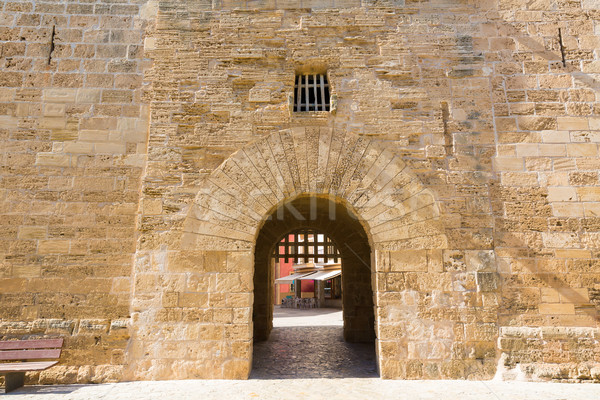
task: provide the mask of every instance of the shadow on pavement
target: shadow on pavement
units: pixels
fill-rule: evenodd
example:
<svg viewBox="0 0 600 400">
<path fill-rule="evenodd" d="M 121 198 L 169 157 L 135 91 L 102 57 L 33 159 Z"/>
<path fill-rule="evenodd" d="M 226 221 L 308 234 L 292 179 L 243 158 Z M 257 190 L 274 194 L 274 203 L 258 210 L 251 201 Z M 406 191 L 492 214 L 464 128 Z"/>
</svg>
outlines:
<svg viewBox="0 0 600 400">
<path fill-rule="evenodd" d="M 274 328 L 268 341 L 255 343 L 254 348 L 253 366 L 250 379 L 305 379 L 328 378 L 371 378 L 378 377 L 374 343 L 351 343 L 343 341 L 343 328 L 338 326 L 314 326 L 312 327 L 280 327 Z"/>
<path fill-rule="evenodd" d="M 96 385 L 55 385 L 51 386 L 39 385 L 27 385 L 8 393 L 0 392 L 4 396 L 15 396 L 27 394 L 27 395 L 34 394 L 49 394 L 54 395 L 67 394 L 71 394 L 84 387 L 91 386 L 98 386 Z"/>
</svg>

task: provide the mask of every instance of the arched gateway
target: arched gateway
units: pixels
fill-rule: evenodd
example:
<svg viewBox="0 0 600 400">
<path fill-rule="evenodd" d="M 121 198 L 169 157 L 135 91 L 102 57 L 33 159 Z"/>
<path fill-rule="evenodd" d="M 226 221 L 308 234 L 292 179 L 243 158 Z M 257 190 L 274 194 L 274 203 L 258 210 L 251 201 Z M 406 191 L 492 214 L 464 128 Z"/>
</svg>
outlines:
<svg viewBox="0 0 600 400">
<path fill-rule="evenodd" d="M 262 227 L 257 239 L 254 256 L 254 300 L 253 307 L 254 341 L 267 339 L 272 327 L 273 304 L 272 293 L 273 278 L 271 264 L 272 251 L 283 236 L 295 229 L 308 228 L 315 229 L 326 234 L 340 251 L 343 276 L 342 282 L 344 321 L 344 339 L 353 342 L 367 342 L 375 338 L 372 281 L 371 252 L 367 236 L 356 215 L 345 206 L 331 199 L 320 197 L 300 196 L 292 201 L 283 204 L 272 213 Z"/>
<path fill-rule="evenodd" d="M 367 340 L 376 337 L 379 367 L 382 377 L 399 377 L 405 374 L 407 362 L 406 349 L 427 339 L 434 362 L 450 360 L 450 351 L 454 337 L 451 323 L 428 322 L 419 316 L 415 304 L 419 273 L 429 280 L 441 269 L 441 251 L 447 244 L 435 199 L 400 158 L 378 140 L 324 127 L 306 127 L 276 132 L 239 150 L 211 174 L 198 194 L 184 224 L 179 249 L 163 248 L 167 271 L 191 274 L 194 285 L 187 285 L 182 292 L 164 287 L 163 299 L 171 295 L 181 315 L 170 315 L 169 307 L 139 309 L 132 343 L 131 364 L 136 375 L 159 376 L 246 378 L 250 371 L 253 339 L 265 339 L 270 329 L 272 315 L 266 287 L 269 281 L 266 265 L 269 250 L 279 234 L 296 227 L 320 228 L 338 240 L 345 263 L 346 289 L 354 294 L 344 301 L 345 335 L 347 340 Z M 183 358 L 172 357 L 164 348 L 169 346 L 188 349 Z M 175 339 L 169 332 L 186 331 L 186 339 Z M 414 332 L 428 330 L 432 333 L 418 338 Z M 154 352 L 140 351 L 150 345 Z M 141 258 L 150 256 L 138 253 L 138 266 Z M 161 342 L 160 337 L 172 338 Z"/>
</svg>

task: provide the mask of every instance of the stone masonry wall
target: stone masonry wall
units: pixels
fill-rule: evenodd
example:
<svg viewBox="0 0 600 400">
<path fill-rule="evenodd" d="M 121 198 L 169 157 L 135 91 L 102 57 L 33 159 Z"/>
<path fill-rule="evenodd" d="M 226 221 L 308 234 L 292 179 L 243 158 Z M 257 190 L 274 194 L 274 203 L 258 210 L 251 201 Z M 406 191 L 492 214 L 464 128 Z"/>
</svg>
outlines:
<svg viewBox="0 0 600 400">
<path fill-rule="evenodd" d="M 599 255 L 600 202 L 598 172 L 600 165 L 598 156 L 599 128 L 598 58 L 600 5 L 595 1 L 534 2 L 525 7 L 519 2 L 501 1 L 496 15 L 480 27 L 488 38 L 479 43 L 494 74 L 491 83 L 497 142 L 494 169 L 500 181 L 492 196 L 496 231 L 495 247 L 499 272 L 502 276 L 502 304 L 499 317 L 501 328 L 499 345 L 508 368 L 521 363 L 520 368 L 525 375 L 563 379 L 598 379 L 600 358 L 598 337 L 600 272 Z"/>
<path fill-rule="evenodd" d="M 147 55 L 155 61 L 148 75 L 148 100 L 151 110 L 148 169 L 143 188 L 141 234 L 135 266 L 134 329 L 132 360 L 133 376 L 148 378 L 171 377 L 246 377 L 250 369 L 252 332 L 249 314 L 253 299 L 244 295 L 253 263 L 252 250 L 260 222 L 279 203 L 300 194 L 327 194 L 361 207 L 357 213 L 368 221 L 373 245 L 375 298 L 380 369 L 384 378 L 492 377 L 496 366 L 498 283 L 493 248 L 493 221 L 489 199 L 494 141 L 490 73 L 470 36 L 479 33 L 479 21 L 470 19 L 481 7 L 454 2 L 397 6 L 391 3 L 365 4 L 362 8 L 341 7 L 330 10 L 267 6 L 213 8 L 209 3 L 161 2 L 155 30 L 145 39 Z M 337 111 L 306 116 L 290 114 L 289 101 L 296 72 L 326 72 L 337 99 Z M 337 186 L 326 160 L 322 171 L 315 155 L 340 154 L 349 153 L 349 186 Z M 422 189 L 434 194 L 436 204 L 415 202 Z M 376 203 L 396 203 L 395 209 L 382 214 Z M 375 198 L 369 203 L 361 194 L 367 187 Z M 308 175 L 302 177 L 302 163 L 308 163 Z"/>
<path fill-rule="evenodd" d="M 379 368 L 384 378 L 489 378 L 493 376 L 562 379 L 600 379 L 600 311 L 598 131 L 600 5 L 595 0 L 489 1 L 452 0 L 152 1 L 105 1 L 6 1 L 0 10 L 0 339 L 56 335 L 67 337 L 61 365 L 30 380 L 73 382 L 143 379 L 247 377 L 252 359 L 253 251 L 260 226 L 276 207 L 300 195 L 328 196 L 356 211 L 370 239 Z M 327 73 L 337 105 L 332 113 L 295 114 L 289 111 L 295 73 Z"/>
<path fill-rule="evenodd" d="M 130 327 L 130 302 L 132 257 L 135 249 L 136 221 L 141 176 L 145 165 L 148 109 L 141 102 L 142 73 L 148 60 L 143 59 L 142 38 L 145 26 L 143 1 L 2 1 L 0 9 L 0 339 L 29 338 L 58 335 L 66 338 L 60 366 L 30 377 L 33 382 L 98 382 L 121 379 Z"/>
</svg>

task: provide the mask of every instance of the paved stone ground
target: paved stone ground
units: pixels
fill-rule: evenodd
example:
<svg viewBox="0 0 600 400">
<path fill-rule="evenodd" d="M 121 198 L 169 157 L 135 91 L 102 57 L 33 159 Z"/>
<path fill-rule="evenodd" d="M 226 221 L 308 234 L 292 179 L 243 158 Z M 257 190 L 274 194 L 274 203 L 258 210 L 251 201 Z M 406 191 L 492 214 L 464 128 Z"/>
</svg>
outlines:
<svg viewBox="0 0 600 400">
<path fill-rule="evenodd" d="M 215 399 L 386 399 L 413 400 L 417 399 L 504 400 L 600 400 L 600 384 L 573 384 L 489 381 L 398 381 L 382 380 L 376 377 L 374 351 L 372 346 L 345 344 L 341 338 L 341 312 L 332 310 L 276 310 L 272 338 L 267 342 L 257 344 L 251 380 L 245 381 L 194 380 L 178 381 L 130 382 L 94 385 L 73 385 L 29 386 L 5 395 L 6 399 L 63 400 L 107 399 L 113 400 Z"/>
<path fill-rule="evenodd" d="M 252 374 L 250 379 L 280 379 L 303 378 L 361 378 L 378 377 L 375 356 L 375 349 L 374 344 L 355 343 L 348 343 L 343 340 L 342 327 L 319 326 L 321 327 L 298 327 L 274 328 L 269 341 L 255 344 Z"/>
<path fill-rule="evenodd" d="M 85 400 L 90 399 L 125 400 L 210 399 L 330 399 L 393 399 L 404 400 L 427 399 L 437 400 L 448 399 L 471 400 L 598 400 L 600 396 L 600 384 L 576 384 L 474 381 L 393 381 L 376 378 L 352 378 L 350 379 L 299 379 L 287 380 L 259 379 L 244 381 L 205 381 L 197 380 L 175 381 L 133 382 L 94 385 L 32 386 L 22 388 L 3 396 L 7 399 L 56 400 Z"/>
<path fill-rule="evenodd" d="M 343 340 L 343 319 L 341 310 L 333 309 L 313 309 L 301 310 L 276 307 L 274 313 L 274 328 L 268 341 L 255 344 L 251 379 L 281 379 L 348 378 L 378 378 L 374 344 L 356 343 L 348 343 Z"/>
<path fill-rule="evenodd" d="M 283 308 L 276 306 L 274 310 L 274 318 L 273 322 L 274 328 L 283 327 L 299 327 L 303 326 L 307 327 L 314 326 L 332 326 L 343 327 L 343 317 L 341 309 L 329 308 L 301 309 L 297 309 Z"/>
</svg>

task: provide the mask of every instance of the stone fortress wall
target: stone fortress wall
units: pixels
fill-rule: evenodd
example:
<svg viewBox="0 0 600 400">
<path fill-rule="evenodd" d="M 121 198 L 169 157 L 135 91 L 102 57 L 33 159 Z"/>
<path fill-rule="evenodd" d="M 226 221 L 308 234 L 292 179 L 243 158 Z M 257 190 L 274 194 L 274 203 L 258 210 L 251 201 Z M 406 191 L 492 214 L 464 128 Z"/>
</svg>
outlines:
<svg viewBox="0 0 600 400">
<path fill-rule="evenodd" d="M 67 338 L 61 366 L 29 378 L 43 382 L 100 382 L 126 379 L 247 378 L 251 365 L 253 329 L 253 251 L 262 223 L 280 205 L 305 194 L 329 198 L 357 214 L 370 240 L 378 358 L 382 378 L 488 378 L 499 371 L 507 377 L 523 374 L 530 378 L 600 380 L 600 277 L 599 92 L 600 4 L 594 0 L 498 1 L 441 0 L 431 1 L 331 0 L 327 1 L 5 1 L 0 12 L 0 225 L 0 338 L 58 334 Z M 292 114 L 289 103 L 296 73 L 327 73 L 338 104 L 334 113 Z"/>
</svg>

